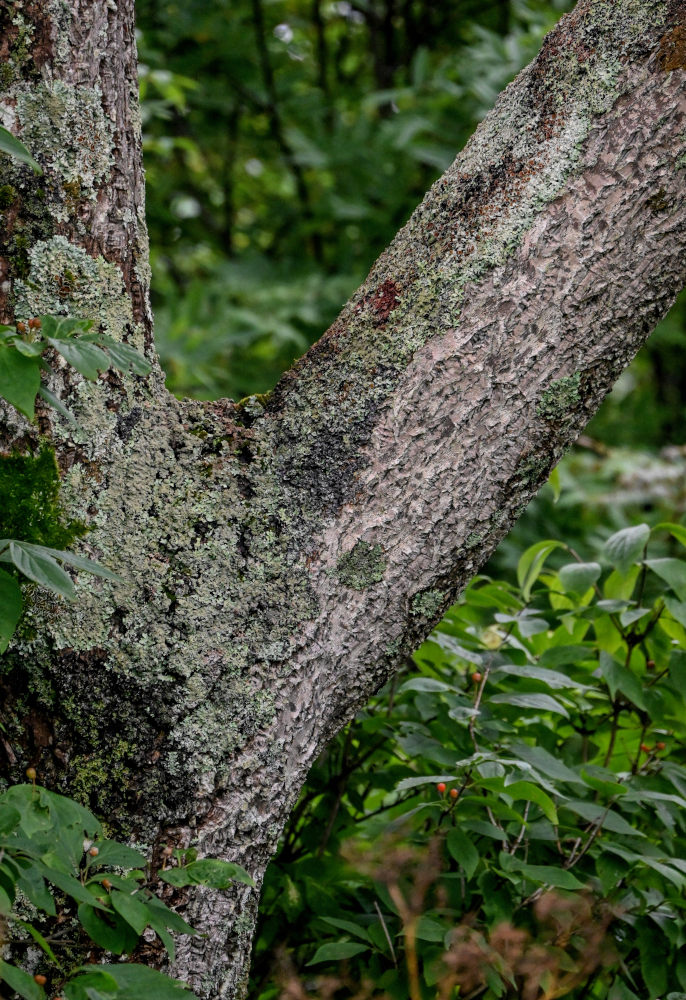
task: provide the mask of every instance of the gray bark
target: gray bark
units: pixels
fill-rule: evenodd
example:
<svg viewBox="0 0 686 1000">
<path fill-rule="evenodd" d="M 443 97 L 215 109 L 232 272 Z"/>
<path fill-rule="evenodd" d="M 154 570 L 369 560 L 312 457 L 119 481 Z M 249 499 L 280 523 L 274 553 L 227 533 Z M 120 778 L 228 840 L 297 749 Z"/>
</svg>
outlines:
<svg viewBox="0 0 686 1000">
<path fill-rule="evenodd" d="M 43 413 L 41 427 L 58 449 L 66 509 L 91 527 L 82 548 L 126 578 L 117 585 L 80 577 L 78 602 L 70 607 L 37 593 L 12 652 L 4 706 L 15 778 L 29 762 L 55 787 L 84 797 L 110 824 L 157 852 L 162 843 L 195 844 L 201 854 L 237 859 L 260 881 L 311 763 L 328 740 L 424 637 L 498 543 L 670 304 L 686 278 L 686 4 L 672 0 L 582 0 L 546 39 L 540 54 L 506 91 L 458 159 L 431 190 L 328 332 L 266 397 L 210 403 L 178 402 L 166 393 L 158 366 L 147 381 L 104 374 L 95 387 L 66 371 L 54 375 L 55 387 L 76 411 L 83 430 L 74 433 L 53 413 Z M 111 334 L 152 350 L 131 0 L 22 0 L 4 5 L 2 54 L 13 70 L 3 78 L 2 116 L 47 167 L 43 181 L 2 160 L 2 180 L 17 189 L 0 243 L 7 316 L 53 311 L 96 318 Z M 188 900 L 187 917 L 208 936 L 181 941 L 174 971 L 202 996 L 240 997 L 246 974 L 258 894 L 244 887 L 225 894 L 199 892 Z M 1 428 L 4 445 L 36 443 L 36 430 L 7 409 Z M 30 237 L 25 259 L 11 242 L 18 231 Z"/>
</svg>

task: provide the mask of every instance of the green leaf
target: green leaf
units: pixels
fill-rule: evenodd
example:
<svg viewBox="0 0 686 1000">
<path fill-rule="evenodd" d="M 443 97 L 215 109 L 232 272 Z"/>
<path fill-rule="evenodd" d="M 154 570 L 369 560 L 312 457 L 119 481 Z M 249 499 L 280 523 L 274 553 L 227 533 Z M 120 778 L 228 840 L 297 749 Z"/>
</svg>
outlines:
<svg viewBox="0 0 686 1000">
<path fill-rule="evenodd" d="M 45 994 L 43 988 L 36 983 L 32 976 L 27 973 L 23 970 L 4 961 L 0 960 L 0 979 L 4 980 L 12 990 L 25 1000 L 44 1000 Z"/>
<path fill-rule="evenodd" d="M 520 694 L 508 692 L 489 697 L 489 704 L 505 704 L 518 707 L 535 709 L 539 711 L 549 711 L 569 718 L 569 714 L 566 708 L 554 698 L 546 694 L 530 693 L 524 693 Z"/>
<path fill-rule="evenodd" d="M 56 965 L 60 965 L 52 949 L 42 934 L 30 923 L 22 921 L 16 921 L 18 925 L 22 927 L 25 931 L 31 935 L 41 948 Z"/>
<path fill-rule="evenodd" d="M 512 864 L 513 869 L 519 871 L 528 879 L 557 888 L 569 890 L 579 890 L 584 888 L 584 884 L 569 871 L 552 866 L 527 864 L 514 858 Z"/>
<path fill-rule="evenodd" d="M 0 396 L 33 421 L 35 408 L 35 399 L 40 387 L 40 381 L 39 358 L 26 357 L 14 348 L 4 343 L 0 343 Z"/>
<path fill-rule="evenodd" d="M 177 1000 L 190 999 L 193 995 L 185 983 L 173 979 L 145 966 L 132 963 L 123 963 L 114 965 L 82 966 L 79 975 L 69 983 L 79 987 L 80 993 L 74 995 L 65 990 L 69 999 L 79 1000 L 86 995 L 85 990 L 90 987 L 111 994 L 113 988 L 102 985 L 105 977 L 116 986 L 116 1000 Z"/>
<path fill-rule="evenodd" d="M 314 956 L 305 966 L 310 966 L 322 962 L 327 962 L 338 961 L 349 958 L 369 950 L 369 946 L 364 944 L 359 944 L 355 942 L 343 941 L 339 942 L 333 942 L 322 945 L 318 948 Z"/>
<path fill-rule="evenodd" d="M 60 568 L 51 555 L 47 554 L 43 547 L 24 542 L 11 540 L 9 544 L 8 551 L 9 559 L 24 576 L 68 599 L 72 600 L 75 596 L 74 585 L 69 576 Z"/>
<path fill-rule="evenodd" d="M 320 920 L 340 930 L 343 930 L 356 936 L 367 942 L 370 941 L 369 933 L 365 928 L 349 920 L 326 916 L 319 917 Z"/>
<path fill-rule="evenodd" d="M 415 930 L 415 935 L 418 940 L 438 943 L 442 943 L 445 937 L 447 928 L 434 919 L 423 913 L 418 919 Z"/>
<path fill-rule="evenodd" d="M 548 484 L 551 488 L 553 493 L 553 503 L 557 504 L 561 494 L 561 483 L 559 465 L 552 470 L 548 480 Z"/>
<path fill-rule="evenodd" d="M 110 366 L 110 362 L 106 353 L 96 345 L 88 342 L 71 339 L 61 339 L 57 337 L 46 337 L 47 341 L 64 357 L 66 361 L 86 378 L 92 380 L 96 380 L 100 371 L 106 371 Z"/>
<path fill-rule="evenodd" d="M 623 574 L 637 560 L 644 550 L 650 535 L 650 529 L 647 524 L 644 523 L 622 529 L 610 536 L 604 544 L 604 555 L 611 564 L 616 566 Z"/>
<path fill-rule="evenodd" d="M 149 922 L 149 917 L 146 905 L 138 898 L 132 895 L 119 891 L 113 890 L 110 894 L 110 901 L 114 909 L 139 936 L 142 934 Z"/>
<path fill-rule="evenodd" d="M 607 684 L 612 700 L 616 698 L 617 690 L 621 692 L 627 699 L 639 708 L 645 711 L 646 707 L 642 685 L 630 669 L 619 663 L 605 650 L 601 650 L 599 660 L 601 675 Z"/>
<path fill-rule="evenodd" d="M 32 167 L 35 174 L 42 174 L 42 168 L 31 155 L 25 145 L 4 127 L 0 126 L 0 152 L 7 154 L 20 161 Z"/>
<path fill-rule="evenodd" d="M 136 945 L 139 936 L 124 919 L 114 914 L 108 914 L 108 918 L 104 919 L 94 907 L 85 903 L 81 903 L 78 908 L 78 918 L 89 937 L 99 946 L 115 954 L 119 954 L 132 951 Z M 96 902 L 91 896 L 91 902 Z"/>
<path fill-rule="evenodd" d="M 686 546 L 686 526 L 670 522 L 661 522 L 652 529 L 653 531 L 666 530 L 672 534 L 682 545 Z"/>
<path fill-rule="evenodd" d="M 542 789 L 530 782 L 524 780 L 520 780 L 506 785 L 503 789 L 503 793 L 509 796 L 515 801 L 520 799 L 532 802 L 539 806 L 545 816 L 552 824 L 557 825 L 558 821 L 557 812 L 554 802 Z"/>
<path fill-rule="evenodd" d="M 620 815 L 612 810 L 603 807 L 587 800 L 565 800 L 560 807 L 571 811 L 592 823 L 599 822 L 602 829 L 622 835 L 636 837 L 645 837 L 645 833 L 639 829 L 631 827 L 629 823 Z M 609 849 L 609 841 L 605 846 Z"/>
<path fill-rule="evenodd" d="M 0 654 L 5 652 L 21 616 L 23 606 L 21 590 L 16 579 L 4 571 L 0 569 Z"/>
<path fill-rule="evenodd" d="M 686 562 L 678 559 L 670 558 L 646 560 L 646 565 L 655 573 L 662 578 L 677 595 L 680 601 L 686 601 Z"/>
<path fill-rule="evenodd" d="M 149 374 L 152 369 L 151 365 L 141 353 L 129 345 L 115 340 L 107 335 L 101 335 L 98 339 L 100 344 L 106 348 L 111 360 L 112 366 L 123 371 L 131 370 L 134 374 L 145 376 Z"/>
<path fill-rule="evenodd" d="M 253 887 L 254 882 L 247 872 L 239 865 L 218 859 L 206 859 L 195 861 L 186 866 L 158 872 L 160 878 L 169 884 L 180 887 L 190 885 L 199 884 L 218 889 L 228 888 L 232 882 L 237 881 Z"/>
<path fill-rule="evenodd" d="M 601 567 L 599 563 L 595 562 L 584 563 L 572 562 L 562 567 L 557 573 L 565 591 L 571 591 L 583 595 L 599 578 L 601 574 Z"/>
<path fill-rule="evenodd" d="M 457 776 L 453 775 L 433 775 L 429 776 L 417 777 L 403 779 L 399 782 L 396 787 L 398 791 L 402 791 L 426 785 L 435 785 L 442 782 L 447 783 L 456 780 Z"/>
<path fill-rule="evenodd" d="M 459 828 L 453 828 L 448 832 L 446 840 L 448 849 L 451 855 L 464 871 L 469 880 L 473 877 L 479 863 L 480 857 L 479 853 L 470 839 Z"/>
<path fill-rule="evenodd" d="M 520 558 L 517 569 L 517 578 L 525 601 L 529 600 L 533 586 L 537 579 L 547 558 L 554 549 L 564 547 L 562 542 L 552 540 L 544 540 L 529 547 Z"/>
<path fill-rule="evenodd" d="M 136 869 L 145 867 L 146 861 L 142 854 L 130 847 L 110 840 L 97 840 L 94 846 L 98 848 L 99 853 L 94 862 L 98 866 L 104 865 L 120 867 L 126 869 Z"/>
</svg>

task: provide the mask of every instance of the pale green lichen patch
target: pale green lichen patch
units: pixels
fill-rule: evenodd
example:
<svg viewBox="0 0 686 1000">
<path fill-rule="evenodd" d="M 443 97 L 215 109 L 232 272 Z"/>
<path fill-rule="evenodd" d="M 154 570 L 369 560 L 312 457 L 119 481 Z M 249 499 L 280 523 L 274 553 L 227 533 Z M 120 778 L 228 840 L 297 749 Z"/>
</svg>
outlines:
<svg viewBox="0 0 686 1000">
<path fill-rule="evenodd" d="M 558 422 L 570 416 L 581 400 L 580 385 L 581 376 L 579 372 L 574 375 L 563 377 L 554 381 L 543 394 L 536 408 L 537 415 L 548 422 Z"/>
<path fill-rule="evenodd" d="M 21 137 L 35 155 L 60 177 L 63 183 L 79 184 L 83 196 L 95 198 L 95 188 L 109 173 L 113 164 L 113 146 L 114 124 L 103 110 L 101 91 L 97 88 L 76 86 L 57 80 L 50 84 L 43 83 L 20 91 L 17 98 L 17 116 L 22 128 Z"/>
<path fill-rule="evenodd" d="M 132 326 L 132 306 L 124 286 L 122 274 L 118 267 L 100 256 L 92 257 L 81 248 L 71 243 L 64 236 L 56 236 L 51 239 L 37 242 L 28 252 L 28 277 L 16 282 L 16 311 L 19 316 L 52 315 L 67 315 L 91 320 L 101 325 L 104 331 L 121 340 L 125 328 Z"/>
<path fill-rule="evenodd" d="M 441 591 L 431 589 L 415 594 L 411 603 L 412 614 L 431 619 L 438 615 L 443 606 L 445 599 L 445 595 Z"/>
<path fill-rule="evenodd" d="M 351 550 L 340 557 L 337 563 L 337 574 L 339 579 L 343 584 L 356 590 L 362 591 L 383 579 L 387 564 L 381 545 L 377 544 L 373 545 L 360 540 Z"/>
</svg>

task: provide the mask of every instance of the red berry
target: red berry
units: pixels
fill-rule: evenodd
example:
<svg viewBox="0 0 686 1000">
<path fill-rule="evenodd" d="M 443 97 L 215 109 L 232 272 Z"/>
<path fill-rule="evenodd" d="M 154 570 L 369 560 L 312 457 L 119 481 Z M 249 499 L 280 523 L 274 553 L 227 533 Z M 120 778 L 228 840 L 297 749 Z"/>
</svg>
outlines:
<svg viewBox="0 0 686 1000">
<path fill-rule="evenodd" d="M 660 751 L 664 751 L 666 748 L 666 743 L 662 741 L 658 741 L 655 745 L 656 750 Z"/>
<path fill-rule="evenodd" d="M 481 673 L 477 671 L 477 672 L 472 673 L 471 678 L 474 683 L 479 683 L 481 682 L 483 678 Z"/>
<path fill-rule="evenodd" d="M 97 857 L 99 854 L 99 849 L 95 846 L 93 846 L 89 849 L 88 854 L 92 857 Z"/>
<path fill-rule="evenodd" d="M 47 976 L 40 974 L 36 974 L 33 978 L 36 983 L 40 986 L 44 986 L 47 982 Z"/>
<path fill-rule="evenodd" d="M 25 323 L 21 321 L 17 321 L 16 326 L 17 332 L 24 335 L 27 331 L 27 327 Z"/>
<path fill-rule="evenodd" d="M 439 794 L 443 794 L 445 792 L 446 788 L 446 784 L 443 782 L 439 782 L 436 787 Z"/>
<path fill-rule="evenodd" d="M 28 324 L 29 329 L 32 329 L 36 330 L 41 328 L 41 320 L 38 318 L 29 319 Z"/>
<path fill-rule="evenodd" d="M 112 888 L 112 884 L 110 880 L 106 878 L 102 880 L 102 885 L 106 890 L 110 890 Z"/>
<path fill-rule="evenodd" d="M 459 795 L 459 790 L 456 788 L 451 788 L 449 794 L 452 799 L 457 799 Z"/>
<path fill-rule="evenodd" d="M 645 743 L 641 743 L 640 748 L 643 752 L 647 753 L 651 753 L 652 752 L 652 748 L 646 744 Z"/>
<path fill-rule="evenodd" d="M 655 660 L 649 659 L 646 662 L 646 668 L 650 671 L 654 670 L 656 666 Z"/>
</svg>

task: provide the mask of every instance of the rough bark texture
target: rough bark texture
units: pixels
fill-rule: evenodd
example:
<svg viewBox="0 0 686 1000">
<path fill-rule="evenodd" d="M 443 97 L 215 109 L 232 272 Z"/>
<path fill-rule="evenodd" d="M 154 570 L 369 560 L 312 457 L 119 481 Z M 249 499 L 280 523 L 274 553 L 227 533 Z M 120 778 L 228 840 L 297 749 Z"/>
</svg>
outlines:
<svg viewBox="0 0 686 1000">
<path fill-rule="evenodd" d="M 435 185 L 328 332 L 266 397 L 211 403 L 178 402 L 165 392 L 159 369 L 146 381 L 105 374 L 95 387 L 64 371 L 53 380 L 77 413 L 82 429 L 73 433 L 52 413 L 41 418 L 61 461 L 65 508 L 90 526 L 83 549 L 124 575 L 125 584 L 80 579 L 78 604 L 66 606 L 37 593 L 7 662 L 5 720 L 15 778 L 29 762 L 54 785 L 82 797 L 115 827 L 156 851 L 166 841 L 242 862 L 259 882 L 311 763 L 327 741 L 423 638 L 497 544 L 669 305 L 686 278 L 686 4 L 672 0 L 582 0 L 547 38 L 539 56 L 505 92 L 454 165 Z M 1 2 L 2 119 L 47 167 L 42 180 L 2 159 L 0 181 L 12 188 L 0 241 L 6 316 L 54 311 L 98 319 L 111 334 L 151 348 L 131 0 Z M 199 893 L 188 902 L 187 917 L 208 936 L 180 942 L 175 969 L 204 997 L 237 997 L 245 979 L 258 893 L 244 887 L 226 894 Z M 7 410 L 1 428 L 3 441 L 35 448 L 36 430 Z"/>
</svg>

